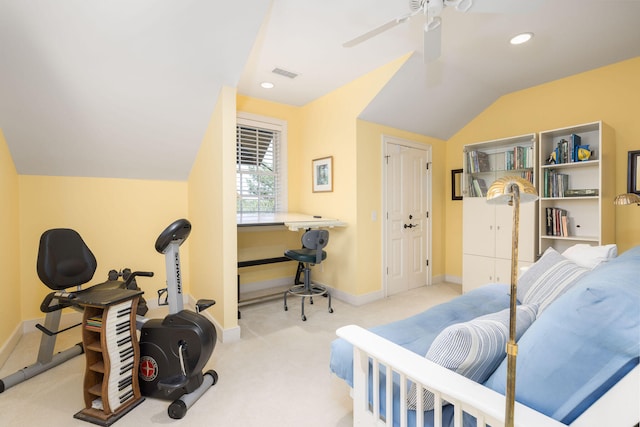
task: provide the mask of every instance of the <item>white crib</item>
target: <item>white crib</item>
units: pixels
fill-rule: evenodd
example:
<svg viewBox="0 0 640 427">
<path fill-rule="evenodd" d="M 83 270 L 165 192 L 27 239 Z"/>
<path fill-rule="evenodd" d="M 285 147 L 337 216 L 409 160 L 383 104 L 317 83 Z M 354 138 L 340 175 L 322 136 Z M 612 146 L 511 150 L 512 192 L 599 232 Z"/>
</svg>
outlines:
<svg viewBox="0 0 640 427">
<path fill-rule="evenodd" d="M 434 426 L 442 427 L 442 399 L 454 405 L 454 426 L 461 427 L 464 411 L 476 418 L 478 427 L 504 427 L 505 396 L 438 365 L 398 345 L 355 325 L 350 325 L 337 329 L 337 335 L 354 345 L 354 369 L 353 408 L 354 426 L 393 426 L 393 416 L 382 417 L 379 408 L 380 396 L 378 385 L 380 381 L 379 367 L 383 366 L 385 371 L 386 390 L 392 390 L 393 372 L 400 376 L 400 405 L 399 418 L 401 427 L 407 427 L 407 387 L 409 380 L 418 386 L 417 396 L 421 396 L 423 387 L 435 394 Z M 636 367 L 570 425 L 573 427 L 599 427 L 608 426 L 633 427 L 640 418 L 640 366 Z M 565 425 L 535 410 L 516 402 L 514 419 L 516 427 L 561 427 Z M 424 425 L 422 399 L 417 399 L 416 426 Z M 387 412 L 393 411 L 392 393 L 385 394 Z M 373 368 L 372 387 L 368 384 L 370 363 Z M 367 394 L 370 387 L 373 391 L 372 405 Z"/>
</svg>

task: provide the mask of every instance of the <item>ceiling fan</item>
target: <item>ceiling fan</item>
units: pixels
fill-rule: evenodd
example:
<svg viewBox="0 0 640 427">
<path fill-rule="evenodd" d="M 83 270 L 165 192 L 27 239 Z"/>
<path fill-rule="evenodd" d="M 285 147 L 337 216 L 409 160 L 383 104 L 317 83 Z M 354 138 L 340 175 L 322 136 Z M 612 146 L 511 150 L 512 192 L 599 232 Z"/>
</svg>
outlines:
<svg viewBox="0 0 640 427">
<path fill-rule="evenodd" d="M 403 24 L 419 14 L 423 14 L 427 18 L 424 27 L 424 62 L 430 62 L 440 57 L 441 51 L 441 31 L 442 25 L 441 14 L 445 7 L 453 7 L 457 10 L 464 13 L 470 10 L 474 12 L 521 12 L 529 9 L 541 0 L 420 0 L 409 0 L 409 13 L 399 16 L 380 26 L 344 43 L 343 46 L 349 48 L 357 45 L 398 25 Z"/>
</svg>

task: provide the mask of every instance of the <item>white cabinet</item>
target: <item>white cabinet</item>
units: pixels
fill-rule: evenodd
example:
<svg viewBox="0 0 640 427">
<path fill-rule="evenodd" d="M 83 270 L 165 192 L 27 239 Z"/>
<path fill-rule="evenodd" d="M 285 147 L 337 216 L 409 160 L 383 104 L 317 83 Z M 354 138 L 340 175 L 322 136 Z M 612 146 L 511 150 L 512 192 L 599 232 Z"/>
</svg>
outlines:
<svg viewBox="0 0 640 427">
<path fill-rule="evenodd" d="M 612 129 L 600 121 L 564 128 L 540 132 L 539 156 L 541 160 L 538 173 L 540 198 L 539 207 L 539 249 L 541 253 L 549 247 L 553 247 L 560 252 L 577 243 L 596 245 L 615 243 L 615 215 L 613 201 L 615 194 L 615 142 Z M 587 147 L 591 153 L 588 159 L 581 159 L 574 155 L 575 146 Z M 555 160 L 549 161 L 550 153 L 555 153 Z"/>
<path fill-rule="evenodd" d="M 509 206 L 493 205 L 486 202 L 486 190 L 497 178 L 510 175 L 521 176 L 535 183 L 536 159 L 537 151 L 535 133 L 521 136 L 467 145 L 464 149 L 463 198 L 463 292 L 467 292 L 480 286 L 490 283 L 510 283 L 511 269 L 513 208 Z M 536 202 L 521 205 L 520 214 L 518 268 L 534 263 L 537 255 L 537 242 L 538 210 Z"/>
<path fill-rule="evenodd" d="M 513 207 L 501 205 L 491 205 L 483 198 L 464 198 L 463 205 L 463 293 L 489 283 L 510 283 L 511 270 Z M 537 251 L 537 208 L 536 203 L 521 204 L 520 213 L 518 257 L 518 268 L 527 266 L 535 262 Z"/>
</svg>

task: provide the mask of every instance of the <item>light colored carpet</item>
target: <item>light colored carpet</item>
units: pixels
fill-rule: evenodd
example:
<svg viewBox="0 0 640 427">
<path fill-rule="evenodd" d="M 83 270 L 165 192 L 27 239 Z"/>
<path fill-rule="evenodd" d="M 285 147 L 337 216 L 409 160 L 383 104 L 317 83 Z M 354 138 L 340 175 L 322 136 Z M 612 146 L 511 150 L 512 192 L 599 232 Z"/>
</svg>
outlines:
<svg viewBox="0 0 640 427">
<path fill-rule="evenodd" d="M 113 425 L 118 427 L 160 425 L 185 426 L 329 426 L 344 427 L 352 425 L 352 404 L 348 386 L 329 372 L 330 344 L 338 327 L 351 324 L 369 327 L 406 317 L 459 295 L 461 290 L 459 285 L 444 283 L 413 290 L 359 307 L 352 306 L 333 298 L 334 313 L 328 314 L 326 298 L 316 298 L 313 306 L 306 305 L 307 322 L 301 321 L 299 299 L 291 298 L 288 312 L 283 311 L 282 300 L 274 300 L 241 308 L 243 318 L 239 321 L 242 331 L 240 342 L 218 343 L 206 369 L 216 369 L 220 380 L 191 408 L 182 420 L 173 420 L 167 416 L 168 402 L 149 398 Z M 85 365 L 84 356 L 79 356 L 0 394 L 0 426 L 87 426 L 91 424 L 72 418 L 74 414 L 83 408 L 82 388 Z M 35 361 L 41 333 L 36 331 L 25 335 L 0 371 L 0 379 Z M 56 351 L 60 351 L 81 340 L 79 328 L 59 335 Z M 162 311 L 154 310 L 152 317 L 164 316 Z"/>
</svg>

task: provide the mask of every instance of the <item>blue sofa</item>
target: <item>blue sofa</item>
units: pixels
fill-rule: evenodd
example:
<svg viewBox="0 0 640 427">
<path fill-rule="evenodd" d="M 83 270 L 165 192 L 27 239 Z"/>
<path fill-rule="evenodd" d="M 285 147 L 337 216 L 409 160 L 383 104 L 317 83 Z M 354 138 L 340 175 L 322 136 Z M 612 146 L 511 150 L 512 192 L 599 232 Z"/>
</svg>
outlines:
<svg viewBox="0 0 640 427">
<path fill-rule="evenodd" d="M 516 397 L 517 401 L 566 425 L 570 424 L 640 362 L 640 245 L 581 275 L 552 301 L 524 333 L 518 342 Z M 484 286 L 424 312 L 406 319 L 370 329 L 376 334 L 422 356 L 426 354 L 437 335 L 448 326 L 507 308 L 510 288 L 505 283 Z M 330 370 L 353 387 L 353 346 L 339 337 L 331 344 Z M 504 394 L 506 381 L 506 358 L 482 385 Z M 465 416 L 465 425 L 475 425 L 471 416 Z M 430 425 L 430 415 L 425 412 L 425 425 Z M 415 411 L 409 411 L 409 419 L 415 420 Z M 381 399 L 381 414 L 385 412 L 384 399 Z M 450 419 L 445 407 L 443 416 Z M 395 397 L 394 408 L 399 405 Z"/>
</svg>

